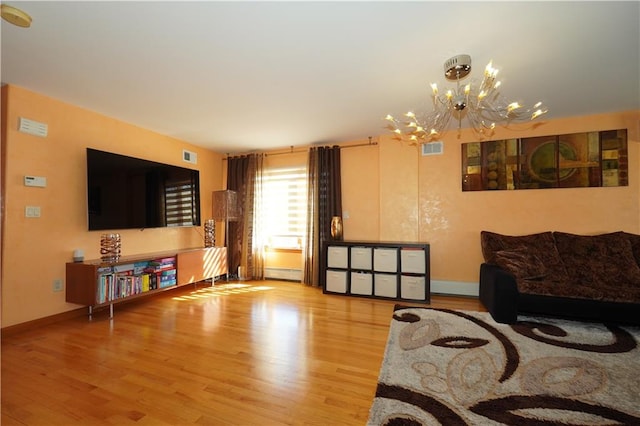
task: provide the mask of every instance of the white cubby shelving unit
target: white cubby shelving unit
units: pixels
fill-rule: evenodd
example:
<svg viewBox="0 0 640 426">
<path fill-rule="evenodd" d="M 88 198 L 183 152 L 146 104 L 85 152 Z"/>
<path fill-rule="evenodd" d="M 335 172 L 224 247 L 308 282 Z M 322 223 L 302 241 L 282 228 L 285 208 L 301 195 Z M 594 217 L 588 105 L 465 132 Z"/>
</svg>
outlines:
<svg viewBox="0 0 640 426">
<path fill-rule="evenodd" d="M 323 292 L 329 294 L 342 294 L 352 296 L 380 298 L 428 303 L 430 302 L 430 263 L 429 244 L 420 243 L 354 241 L 329 241 L 323 249 L 325 264 L 323 275 Z"/>
</svg>

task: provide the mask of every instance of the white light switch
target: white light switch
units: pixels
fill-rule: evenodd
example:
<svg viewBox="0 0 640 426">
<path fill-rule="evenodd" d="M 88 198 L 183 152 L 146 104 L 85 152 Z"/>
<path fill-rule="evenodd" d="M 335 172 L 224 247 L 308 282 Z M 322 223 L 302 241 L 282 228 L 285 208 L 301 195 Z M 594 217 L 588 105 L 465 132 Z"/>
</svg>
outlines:
<svg viewBox="0 0 640 426">
<path fill-rule="evenodd" d="M 26 186 L 39 187 L 46 187 L 47 183 L 47 181 L 46 177 L 32 176 L 25 176 L 24 179 L 24 185 Z"/>
<path fill-rule="evenodd" d="M 41 215 L 41 210 L 40 206 L 26 206 L 25 209 L 25 217 L 32 218 L 39 218 Z"/>
</svg>

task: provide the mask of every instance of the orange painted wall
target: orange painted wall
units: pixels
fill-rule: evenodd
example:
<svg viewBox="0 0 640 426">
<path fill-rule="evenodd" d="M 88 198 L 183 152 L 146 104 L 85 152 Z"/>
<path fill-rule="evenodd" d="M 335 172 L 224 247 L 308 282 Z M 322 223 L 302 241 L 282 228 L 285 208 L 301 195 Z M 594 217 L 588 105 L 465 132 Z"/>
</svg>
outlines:
<svg viewBox="0 0 640 426">
<path fill-rule="evenodd" d="M 200 170 L 201 198 L 201 216 L 203 220 L 211 216 L 212 191 L 222 188 L 221 155 L 187 143 L 13 86 L 5 86 L 1 89 L 7 101 L 2 113 L 3 124 L 6 124 L 6 134 L 3 138 L 5 185 L 3 193 L 5 209 L 2 219 L 3 245 L 2 292 L 2 327 L 8 326 L 78 308 L 77 305 L 65 303 L 65 292 L 53 292 L 53 280 L 65 278 L 65 263 L 72 260 L 73 249 L 84 248 L 86 259 L 99 258 L 100 231 L 88 232 L 86 214 L 86 173 L 85 148 L 90 147 L 136 157 Z M 199 247 L 203 245 L 202 226 L 193 228 L 130 230 L 122 231 L 122 256 L 180 248 Z M 17 132 L 20 116 L 48 124 L 48 137 L 42 138 Z M 24 175 L 43 176 L 47 178 L 47 188 L 24 187 Z M 191 165 L 182 161 L 183 148 L 198 153 L 198 165 Z M 26 205 L 41 207 L 41 218 L 25 218 Z"/>
<path fill-rule="evenodd" d="M 514 130 L 497 129 L 491 140 L 530 136 L 539 136 L 627 128 L 628 132 L 629 166 L 629 186 L 613 188 L 577 188 L 536 190 L 461 192 L 461 144 L 478 141 L 474 134 L 464 130 L 460 135 L 454 129 L 444 136 L 444 154 L 437 156 L 421 156 L 420 147 L 397 141 L 389 135 L 380 135 L 377 145 L 349 147 L 341 150 L 344 236 L 345 240 L 372 241 L 428 242 L 431 247 L 431 278 L 444 284 L 445 291 L 448 283 L 477 285 L 481 261 L 480 231 L 485 230 L 515 235 L 551 230 L 587 234 L 622 230 L 640 234 L 640 162 L 639 141 L 640 112 L 630 112 L 538 122 L 533 128 Z M 278 167 L 300 162 L 300 154 L 278 156 Z M 267 264 L 274 266 L 285 260 L 277 253 L 270 253 Z M 344 145 L 367 145 L 365 140 L 347 141 Z M 288 259 L 288 267 L 293 267 Z"/>
<path fill-rule="evenodd" d="M 628 128 L 629 170 L 629 186 L 612 188 L 577 188 L 536 190 L 461 192 L 461 144 L 478 140 L 466 131 L 458 137 L 457 131 L 449 131 L 445 138 L 443 156 L 421 156 L 419 147 L 393 140 L 389 134 L 381 136 L 377 147 L 342 149 L 343 179 L 343 210 L 348 212 L 349 218 L 344 219 L 344 235 L 347 240 L 417 241 L 431 243 L 431 280 L 477 284 L 482 257 L 480 247 L 480 230 L 488 230 L 513 235 L 552 230 L 586 234 L 622 230 L 640 234 L 640 183 L 638 172 L 640 168 L 639 136 L 640 112 L 629 112 L 549 121 L 532 129 L 517 131 L 498 130 L 491 140 L 528 136 L 539 136 L 624 128 Z"/>
<path fill-rule="evenodd" d="M 522 234 L 551 230 L 588 234 L 621 230 L 640 234 L 640 111 L 547 121 L 533 129 L 518 132 L 499 129 L 492 139 L 548 135 L 624 128 L 628 128 L 629 168 L 629 186 L 614 188 L 580 188 L 540 190 L 461 192 L 461 143 L 477 141 L 471 133 L 450 131 L 444 139 L 444 155 L 422 158 L 418 147 L 396 141 L 386 134 L 376 138 L 378 145 L 346 148 L 341 151 L 343 185 L 344 237 L 349 240 L 419 241 L 431 243 L 431 280 L 477 284 L 481 257 L 479 234 L 484 229 L 509 234 Z M 52 292 L 52 280 L 64 277 L 64 264 L 71 259 L 73 248 L 84 248 L 87 258 L 98 258 L 100 232 L 86 231 L 84 149 L 88 146 L 152 160 L 181 165 L 182 148 L 197 152 L 201 179 L 202 219 L 211 215 L 211 191 L 224 188 L 225 163 L 219 154 L 9 85 L 2 89 L 8 105 L 2 112 L 3 125 L 7 123 L 3 146 L 5 211 L 2 218 L 3 247 L 2 284 L 2 327 L 78 308 L 64 302 L 64 293 Z M 124 255 L 160 250 L 198 246 L 202 244 L 202 228 L 135 230 L 122 232 Z M 43 139 L 17 132 L 19 116 L 49 124 L 49 136 Z M 284 166 L 306 161 L 306 153 L 268 156 L 265 165 Z M 47 176 L 48 188 L 28 188 L 23 185 L 24 175 Z M 23 216 L 26 204 L 42 206 L 41 219 L 28 219 Z M 274 266 L 279 265 L 280 259 L 270 259 Z M 347 145 L 367 141 L 345 141 Z"/>
<path fill-rule="evenodd" d="M 341 168 L 344 235 L 345 239 L 355 239 L 375 241 L 380 239 L 380 213 L 381 209 L 380 198 L 380 162 L 380 145 L 367 145 L 341 149 Z M 366 144 L 365 141 L 355 141 L 354 145 Z"/>
</svg>

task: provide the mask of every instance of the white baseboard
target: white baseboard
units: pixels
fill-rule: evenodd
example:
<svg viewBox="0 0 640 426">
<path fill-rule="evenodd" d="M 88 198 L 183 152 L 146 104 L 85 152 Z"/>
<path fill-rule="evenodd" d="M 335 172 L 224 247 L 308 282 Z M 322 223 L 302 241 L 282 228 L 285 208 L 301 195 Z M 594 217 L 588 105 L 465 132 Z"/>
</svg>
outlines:
<svg viewBox="0 0 640 426">
<path fill-rule="evenodd" d="M 291 281 L 302 281 L 302 270 L 296 269 L 279 268 L 267 267 L 265 270 L 265 278 L 268 279 L 282 280 Z"/>
<path fill-rule="evenodd" d="M 479 283 L 475 282 L 462 282 L 439 280 L 431 280 L 430 285 L 432 294 L 438 294 L 460 296 L 464 296 L 479 297 Z M 297 269 L 277 268 L 269 267 L 265 269 L 265 279 L 270 279 L 292 281 L 302 281 L 302 271 Z"/>
<path fill-rule="evenodd" d="M 468 296 L 479 297 L 479 283 L 469 282 L 443 281 L 444 280 L 431 280 L 430 286 L 432 294 L 440 294 L 462 296 Z"/>
</svg>

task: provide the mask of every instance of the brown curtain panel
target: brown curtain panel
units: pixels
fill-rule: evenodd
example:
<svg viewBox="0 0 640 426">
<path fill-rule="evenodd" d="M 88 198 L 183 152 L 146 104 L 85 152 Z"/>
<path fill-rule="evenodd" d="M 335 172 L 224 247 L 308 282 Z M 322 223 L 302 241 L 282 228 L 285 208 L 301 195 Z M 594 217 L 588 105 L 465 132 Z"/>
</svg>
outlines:
<svg viewBox="0 0 640 426">
<path fill-rule="evenodd" d="M 242 219 L 242 229 L 240 257 L 240 264 L 246 271 L 245 276 L 250 279 L 255 279 L 260 280 L 264 278 L 264 247 L 262 243 L 261 217 L 263 170 L 264 154 L 253 154 L 249 156 L 249 161 L 247 173 L 247 178 L 243 200 L 244 204 L 243 208 L 244 214 Z"/>
<path fill-rule="evenodd" d="M 256 223 L 255 204 L 256 206 L 256 192 L 261 196 L 261 190 L 256 191 L 256 184 L 262 184 L 263 154 L 253 154 L 249 155 L 228 158 L 227 171 L 227 189 L 237 192 L 238 204 L 240 219 L 229 223 L 229 234 L 227 244 L 230 276 L 238 276 L 238 267 L 243 266 L 246 278 L 263 279 L 264 273 L 262 247 L 254 247 L 254 234 Z"/>
<path fill-rule="evenodd" d="M 336 146 L 332 147 L 314 147 L 310 149 L 308 161 L 308 188 L 307 231 L 304 253 L 304 267 L 303 282 L 308 285 L 320 286 L 322 282 L 320 275 L 324 269 L 326 261 L 322 251 L 325 243 L 331 239 L 330 229 L 333 216 L 342 216 L 341 175 L 340 148 Z"/>
</svg>

